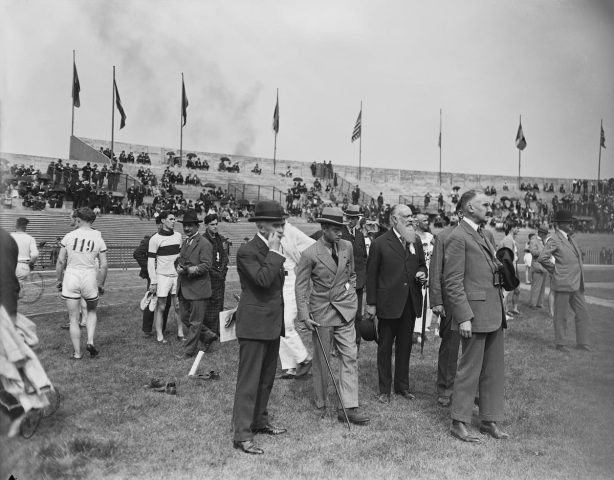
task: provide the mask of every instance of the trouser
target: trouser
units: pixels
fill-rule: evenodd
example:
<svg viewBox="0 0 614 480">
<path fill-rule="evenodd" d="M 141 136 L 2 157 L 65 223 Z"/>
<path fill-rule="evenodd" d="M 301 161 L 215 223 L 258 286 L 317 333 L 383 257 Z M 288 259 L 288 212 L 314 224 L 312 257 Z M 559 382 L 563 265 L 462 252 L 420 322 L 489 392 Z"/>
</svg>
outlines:
<svg viewBox="0 0 614 480">
<path fill-rule="evenodd" d="M 452 321 L 444 317 L 441 322 L 440 331 L 441 340 L 438 355 L 437 392 L 438 396 L 449 398 L 451 395 L 457 370 L 459 346 L 460 346 L 460 336 L 458 330 L 452 330 L 450 325 Z"/>
<path fill-rule="evenodd" d="M 504 420 L 504 339 L 502 327 L 493 332 L 483 333 L 473 332 L 471 338 L 461 338 L 462 352 L 458 366 L 456 378 L 454 382 L 451 409 L 451 419 L 470 424 L 472 417 L 472 412 L 476 394 L 479 390 L 479 416 L 482 421 L 498 422 Z"/>
<path fill-rule="evenodd" d="M 150 311 L 148 307 L 143 311 L 142 320 L 142 331 L 146 333 L 152 333 L 155 311 Z M 167 300 L 163 314 L 163 322 L 162 331 L 164 332 L 166 328 L 168 316 L 172 303 L 172 296 L 168 294 Z M 150 283 L 150 279 L 147 279 L 147 289 L 149 289 Z"/>
<path fill-rule="evenodd" d="M 353 322 L 344 322 L 341 326 L 329 327 L 317 327 L 324 349 L 324 353 L 320 347 L 315 330 L 312 335 L 314 350 L 312 369 L 316 407 L 321 408 L 327 405 L 328 380 L 330 376 L 324 355 L 330 360 L 331 348 L 333 341 L 338 351 L 339 371 L 338 387 L 344 408 L 353 408 L 358 407 L 358 372 L 357 349 L 355 338 L 356 332 Z"/>
<path fill-rule="evenodd" d="M 212 295 L 207 303 L 204 315 L 204 325 L 209 329 L 218 335 L 220 330 L 219 319 L 219 314 L 222 309 L 223 299 L 223 284 L 217 288 L 212 288 Z"/>
<path fill-rule="evenodd" d="M 254 436 L 252 429 L 262 428 L 269 423 L 267 406 L 274 381 L 279 351 L 279 339 L 269 341 L 259 340 L 252 340 L 239 338 L 239 362 L 236 391 L 234 400 L 233 415 L 233 421 L 234 441 L 240 441 L 251 440 Z"/>
<path fill-rule="evenodd" d="M 532 270 L 531 288 L 530 297 L 530 306 L 534 307 L 539 306 L 541 307 L 542 305 L 545 292 L 546 282 L 546 277 L 547 273 L 541 270 L 538 270 L 538 267 L 533 267 Z"/>
<path fill-rule="evenodd" d="M 285 280 L 283 288 L 285 336 L 280 338 L 280 346 L 279 355 L 281 362 L 282 369 L 286 370 L 296 368 L 298 363 L 305 361 L 308 357 L 307 351 L 295 326 L 295 321 L 297 317 L 297 308 L 295 292 L 295 277 L 293 272 L 289 272 Z"/>
<path fill-rule="evenodd" d="M 576 340 L 578 345 L 586 346 L 589 345 L 589 318 L 583 291 L 567 292 L 554 291 L 554 323 L 555 345 L 560 346 L 567 344 L 567 316 L 568 306 L 570 305 L 575 314 Z"/>
<path fill-rule="evenodd" d="M 25 280 L 30 273 L 31 271 L 29 263 L 22 262 L 18 262 L 16 268 L 16 277 L 17 277 L 19 281 L 21 281 Z"/>
<path fill-rule="evenodd" d="M 358 300 L 358 305 L 357 312 L 355 318 L 356 340 L 356 344 L 360 347 L 361 339 L 360 324 L 361 324 L 363 313 L 363 302 L 364 288 L 359 288 L 361 289 L 356 289 L 356 292 Z"/>
<path fill-rule="evenodd" d="M 400 392 L 409 390 L 409 366 L 412 347 L 412 334 L 415 324 L 415 315 L 411 298 L 409 294 L 404 309 L 400 318 L 396 319 L 379 319 L 378 330 L 379 335 L 377 357 L 379 388 L 379 394 L 390 394 L 392 382 L 392 347 L 395 343 L 395 358 L 394 391 Z"/>
<path fill-rule="evenodd" d="M 181 321 L 184 327 L 185 343 L 185 353 L 192 356 L 196 355 L 203 325 L 204 315 L 208 299 L 192 300 L 188 300 L 179 295 L 179 308 Z"/>
<path fill-rule="evenodd" d="M 431 324 L 432 318 L 432 312 L 430 308 L 430 301 L 428 293 L 428 289 L 422 289 L 423 300 L 426 304 L 426 316 L 425 333 L 429 329 Z M 422 327 L 423 317 L 418 317 L 420 318 L 416 318 L 414 327 L 413 332 L 418 333 L 422 333 Z"/>
</svg>

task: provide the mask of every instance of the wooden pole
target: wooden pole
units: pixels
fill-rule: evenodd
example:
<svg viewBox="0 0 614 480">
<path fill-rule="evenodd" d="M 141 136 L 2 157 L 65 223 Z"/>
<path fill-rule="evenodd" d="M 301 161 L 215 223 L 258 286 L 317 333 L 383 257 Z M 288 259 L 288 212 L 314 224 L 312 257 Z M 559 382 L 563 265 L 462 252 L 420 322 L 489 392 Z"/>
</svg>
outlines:
<svg viewBox="0 0 614 480">
<path fill-rule="evenodd" d="M 439 182 L 440 188 L 441 190 L 442 180 L 442 109 L 440 109 L 440 122 L 439 143 L 439 147 L 440 151 L 439 158 Z"/>
<path fill-rule="evenodd" d="M 182 71 L 181 75 L 182 83 L 181 95 L 180 106 L 180 159 L 180 164 L 178 165 L 182 166 L 182 144 L 183 122 L 183 101 L 184 75 Z"/>
<path fill-rule="evenodd" d="M 111 163 L 112 163 L 114 155 L 114 123 L 115 101 L 115 66 L 113 66 L 113 73 L 112 96 L 112 126 L 111 139 L 111 155 L 110 159 Z"/>
<path fill-rule="evenodd" d="M 520 190 L 521 176 L 521 151 L 522 151 L 519 147 L 518 150 L 519 154 L 518 169 L 518 174 L 517 185 L 519 190 Z M 520 129 L 521 121 L 521 115 L 519 118 L 519 127 Z M 524 132 L 523 135 L 524 137 Z"/>
</svg>

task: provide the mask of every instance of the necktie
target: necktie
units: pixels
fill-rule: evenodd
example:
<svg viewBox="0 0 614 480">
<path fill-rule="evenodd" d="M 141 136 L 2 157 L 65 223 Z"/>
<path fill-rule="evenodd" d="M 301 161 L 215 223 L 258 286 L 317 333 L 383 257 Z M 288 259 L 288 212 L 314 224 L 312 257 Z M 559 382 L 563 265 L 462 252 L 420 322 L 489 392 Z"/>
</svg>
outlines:
<svg viewBox="0 0 614 480">
<path fill-rule="evenodd" d="M 336 251 L 335 247 L 333 247 L 331 253 L 333 259 L 336 265 L 338 265 L 338 255 Z"/>
</svg>

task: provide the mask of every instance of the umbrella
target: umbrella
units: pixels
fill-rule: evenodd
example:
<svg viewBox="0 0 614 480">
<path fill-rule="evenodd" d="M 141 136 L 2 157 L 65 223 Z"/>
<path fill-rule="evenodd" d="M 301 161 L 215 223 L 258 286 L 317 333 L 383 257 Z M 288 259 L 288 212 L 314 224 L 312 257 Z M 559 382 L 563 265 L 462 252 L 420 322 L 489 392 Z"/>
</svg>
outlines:
<svg viewBox="0 0 614 480">
<path fill-rule="evenodd" d="M 231 160 L 227 157 L 222 157 L 221 156 L 220 161 L 225 162 L 231 163 Z"/>
<path fill-rule="evenodd" d="M 292 181 L 297 182 L 301 182 L 304 180 L 300 177 L 296 177 L 292 179 L 294 180 Z"/>
<path fill-rule="evenodd" d="M 509 201 L 510 199 L 510 198 L 506 196 L 502 196 L 501 198 L 500 196 L 500 201 Z"/>
<path fill-rule="evenodd" d="M 166 153 L 166 155 L 173 156 L 177 155 L 174 153 L 176 152 L 170 151 Z"/>
<path fill-rule="evenodd" d="M 455 190 L 460 190 L 460 187 L 458 186 L 453 186 L 452 189 Z"/>
<path fill-rule="evenodd" d="M 205 188 L 216 188 L 216 185 L 212 183 L 206 183 L 202 186 Z"/>
<path fill-rule="evenodd" d="M 194 153 L 189 153 L 185 156 L 188 158 L 193 158 L 198 156 Z"/>
</svg>

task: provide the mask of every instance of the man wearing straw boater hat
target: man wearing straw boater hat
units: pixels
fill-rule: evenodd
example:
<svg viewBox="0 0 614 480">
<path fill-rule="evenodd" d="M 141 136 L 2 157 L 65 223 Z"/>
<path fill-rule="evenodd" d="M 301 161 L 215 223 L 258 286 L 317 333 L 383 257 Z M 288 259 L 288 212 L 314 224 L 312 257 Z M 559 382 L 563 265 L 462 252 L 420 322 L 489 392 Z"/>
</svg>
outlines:
<svg viewBox="0 0 614 480">
<path fill-rule="evenodd" d="M 255 216 L 249 219 L 250 223 L 255 221 L 258 231 L 253 239 L 240 247 L 237 254 L 237 266 L 241 287 L 241 295 L 236 314 L 236 333 L 239 345 L 239 361 L 236 391 L 233 410 L 233 447 L 247 454 L 264 454 L 263 450 L 253 443 L 254 434 L 278 435 L 285 433 L 286 429 L 273 426 L 269 422 L 267 407 L 275 376 L 281 336 L 285 335 L 284 324 L 284 304 L 282 290 L 284 282 L 284 256 L 281 252 L 281 240 L 284 229 L 283 211 L 279 203 L 272 200 L 265 200 L 257 203 L 255 207 Z"/>
<path fill-rule="evenodd" d="M 319 240 L 304 251 L 297 267 L 296 276 L 296 294 L 298 317 L 313 334 L 314 355 L 313 360 L 313 376 L 316 407 L 321 415 L 326 414 L 327 388 L 327 364 L 333 340 L 339 353 L 338 357 L 340 365 L 338 391 L 341 403 L 337 416 L 340 421 L 346 421 L 345 408 L 348 421 L 360 425 L 368 423 L 370 418 L 358 412 L 358 374 L 356 332 L 354 324 L 357 309 L 356 278 L 352 244 L 341 238 L 343 227 L 343 212 L 339 208 L 325 207 L 320 218 L 315 219 L 322 226 L 322 235 Z"/>
</svg>

